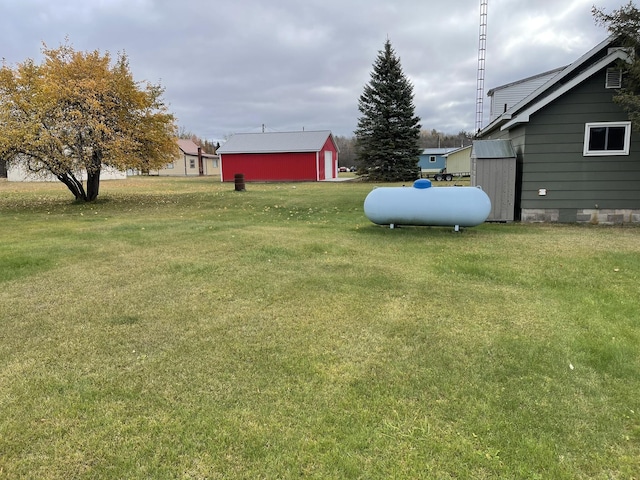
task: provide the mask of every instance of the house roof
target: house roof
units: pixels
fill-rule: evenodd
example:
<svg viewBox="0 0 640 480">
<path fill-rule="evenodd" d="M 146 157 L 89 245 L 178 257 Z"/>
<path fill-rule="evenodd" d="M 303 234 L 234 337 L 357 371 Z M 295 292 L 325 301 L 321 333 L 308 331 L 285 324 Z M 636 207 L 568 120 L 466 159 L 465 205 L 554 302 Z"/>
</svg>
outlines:
<svg viewBox="0 0 640 480">
<path fill-rule="evenodd" d="M 197 156 L 198 154 L 198 146 L 192 140 L 186 139 L 178 139 L 177 142 L 179 147 L 185 154 Z"/>
<path fill-rule="evenodd" d="M 617 60 L 623 60 L 628 58 L 628 54 L 622 50 L 615 50 L 601 59 L 594 63 L 578 75 L 574 77 L 546 96 L 538 99 L 527 107 L 523 109 L 513 118 L 502 127 L 503 130 L 508 129 L 515 124 L 528 122 L 532 114 L 535 113 L 545 106 L 599 71 L 611 64 Z"/>
<path fill-rule="evenodd" d="M 239 153 L 266 153 L 289 152 L 317 152 L 321 150 L 329 137 L 333 138 L 331 132 L 327 130 L 325 131 L 272 132 L 260 133 L 243 133 L 235 134 L 228 139 L 225 144 L 218 149 L 218 154 Z"/>
<path fill-rule="evenodd" d="M 515 158 L 515 152 L 511 143 L 509 140 L 475 140 L 473 143 L 471 157 L 486 159 L 497 158 Z"/>
<path fill-rule="evenodd" d="M 457 148 L 451 150 L 446 154 L 443 156 L 447 157 L 452 154 L 463 151 L 467 149 L 471 149 L 472 147 L 472 145 L 466 145 L 468 146 L 464 146 Z"/>
<path fill-rule="evenodd" d="M 421 154 L 424 155 L 444 155 L 453 151 L 457 149 L 455 148 L 426 148 L 425 150 L 424 148 Z"/>
<path fill-rule="evenodd" d="M 198 156 L 198 145 L 190 139 L 178 139 L 177 142 L 180 149 L 185 155 Z M 201 156 L 208 158 L 216 158 L 219 157 L 215 154 L 209 154 L 202 151 Z"/>
<path fill-rule="evenodd" d="M 620 59 L 625 60 L 629 58 L 627 52 L 621 49 L 610 49 L 603 55 L 604 51 L 614 43 L 615 37 L 611 36 L 602 42 L 551 78 L 548 81 L 494 120 L 479 132 L 480 137 L 496 129 L 507 130 L 516 125 L 528 122 L 531 115 L 607 66 Z"/>
</svg>

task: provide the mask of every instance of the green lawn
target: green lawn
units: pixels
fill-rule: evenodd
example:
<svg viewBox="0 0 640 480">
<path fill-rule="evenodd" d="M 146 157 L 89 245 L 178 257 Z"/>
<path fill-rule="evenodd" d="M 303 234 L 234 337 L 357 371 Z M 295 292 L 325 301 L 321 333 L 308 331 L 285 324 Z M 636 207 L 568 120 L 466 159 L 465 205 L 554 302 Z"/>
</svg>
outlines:
<svg viewBox="0 0 640 480">
<path fill-rule="evenodd" d="M 135 178 L 103 183 L 97 203 L 77 204 L 62 184 L 0 184 L 0 478 L 67 479 L 261 478 L 608 479 L 640 479 L 640 228 L 562 225 L 485 224 L 456 234 L 449 228 L 408 227 L 391 230 L 371 224 L 363 214 L 363 200 L 374 185 L 363 183 L 248 184 L 246 193 L 211 179 Z"/>
</svg>

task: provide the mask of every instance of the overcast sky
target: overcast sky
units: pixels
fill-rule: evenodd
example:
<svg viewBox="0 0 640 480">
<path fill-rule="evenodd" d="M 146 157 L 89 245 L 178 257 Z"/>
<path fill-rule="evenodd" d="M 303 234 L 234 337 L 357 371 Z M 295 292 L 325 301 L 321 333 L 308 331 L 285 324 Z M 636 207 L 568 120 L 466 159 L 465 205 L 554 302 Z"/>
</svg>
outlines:
<svg viewBox="0 0 640 480">
<path fill-rule="evenodd" d="M 405 74 L 414 85 L 416 112 L 424 129 L 453 133 L 475 130 L 480 8 L 479 0 L 0 0 L 0 55 L 10 66 L 29 58 L 40 62 L 42 42 L 56 48 L 67 37 L 76 50 L 127 52 L 134 78 L 162 84 L 166 89 L 164 97 L 182 129 L 209 140 L 222 141 L 232 133 L 265 131 L 330 130 L 336 135 L 352 136 L 359 116 L 357 101 L 370 77 L 372 65 L 388 37 L 400 60 Z M 591 11 L 594 0 L 488 0 L 485 90 L 569 64 L 607 37 L 607 31 L 594 23 Z M 596 0 L 594 5 L 610 13 L 628 0 Z M 485 97 L 484 118 L 488 118 L 489 104 Z"/>
</svg>

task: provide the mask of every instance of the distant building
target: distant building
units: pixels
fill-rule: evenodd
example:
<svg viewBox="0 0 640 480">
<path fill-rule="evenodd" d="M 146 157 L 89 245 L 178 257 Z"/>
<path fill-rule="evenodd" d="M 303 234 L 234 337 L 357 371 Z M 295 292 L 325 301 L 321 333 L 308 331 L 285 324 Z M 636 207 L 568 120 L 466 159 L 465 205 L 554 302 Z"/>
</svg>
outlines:
<svg viewBox="0 0 640 480">
<path fill-rule="evenodd" d="M 451 151 L 444 155 L 446 162 L 446 173 L 452 174 L 454 176 L 470 176 L 471 168 L 471 155 L 472 145 L 468 145 Z"/>
<path fill-rule="evenodd" d="M 46 171 L 36 172 L 29 171 L 23 164 L 18 163 L 9 166 L 7 169 L 7 180 L 14 182 L 57 182 L 60 180 L 52 174 Z M 100 174 L 100 180 L 117 180 L 126 179 L 127 175 L 125 171 L 119 170 L 113 167 L 103 165 Z M 80 181 L 86 181 L 87 177 L 86 171 L 83 170 L 74 172 L 74 174 Z"/>
<path fill-rule="evenodd" d="M 216 154 L 210 154 L 204 153 L 200 147 L 191 140 L 185 139 L 178 139 L 177 141 L 180 151 L 175 160 L 159 170 L 150 172 L 150 174 L 164 176 L 211 176 L 220 175 L 219 156 Z"/>
<path fill-rule="evenodd" d="M 438 173 L 442 173 L 446 167 L 446 155 L 456 149 L 454 148 L 428 148 L 423 150 L 419 157 L 419 165 L 423 176 L 427 176 Z"/>
<path fill-rule="evenodd" d="M 331 131 L 300 131 L 293 132 L 234 134 L 218 149 L 221 165 L 221 181 L 234 181 L 235 174 L 243 174 L 246 181 L 320 181 L 338 177 L 338 148 Z"/>
</svg>

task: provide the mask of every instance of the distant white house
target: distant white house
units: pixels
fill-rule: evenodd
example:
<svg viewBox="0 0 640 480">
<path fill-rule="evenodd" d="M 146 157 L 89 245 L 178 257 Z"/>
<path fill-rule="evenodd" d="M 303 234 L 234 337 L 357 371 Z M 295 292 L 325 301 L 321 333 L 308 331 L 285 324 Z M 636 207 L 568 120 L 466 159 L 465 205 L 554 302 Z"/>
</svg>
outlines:
<svg viewBox="0 0 640 480">
<path fill-rule="evenodd" d="M 204 153 L 201 148 L 191 140 L 187 139 L 178 139 L 179 152 L 174 161 L 157 170 L 153 170 L 148 173 L 153 175 L 168 176 L 208 176 L 220 174 L 219 157 L 215 154 Z"/>
<path fill-rule="evenodd" d="M 55 182 L 59 181 L 55 176 L 48 172 L 32 172 L 25 168 L 23 164 L 15 164 L 7 167 L 7 180 L 14 182 Z M 127 177 L 126 172 L 109 166 L 103 166 L 100 175 L 100 180 L 113 180 L 126 179 Z M 86 171 L 75 172 L 77 178 L 86 181 L 87 177 Z"/>
<path fill-rule="evenodd" d="M 220 171 L 219 157 L 215 154 L 207 154 L 191 140 L 178 139 L 179 152 L 174 161 L 157 170 L 150 171 L 150 175 L 173 176 L 186 176 L 219 175 Z M 7 181 L 22 182 L 28 181 L 37 182 L 53 182 L 58 180 L 55 176 L 45 172 L 38 173 L 30 172 L 22 164 L 7 167 Z M 127 179 L 127 172 L 103 165 L 100 180 Z M 76 177 L 86 181 L 86 172 L 76 172 Z M 139 174 L 138 170 L 131 169 L 128 174 L 132 175 Z"/>
</svg>

